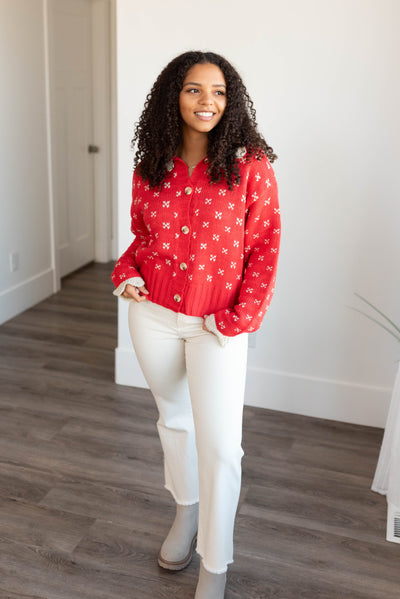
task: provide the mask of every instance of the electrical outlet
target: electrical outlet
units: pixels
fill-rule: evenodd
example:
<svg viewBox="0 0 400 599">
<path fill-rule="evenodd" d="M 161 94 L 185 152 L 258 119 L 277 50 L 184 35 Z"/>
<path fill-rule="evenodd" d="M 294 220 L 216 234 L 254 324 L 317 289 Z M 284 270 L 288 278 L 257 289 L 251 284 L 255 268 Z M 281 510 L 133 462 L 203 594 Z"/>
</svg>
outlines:
<svg viewBox="0 0 400 599">
<path fill-rule="evenodd" d="M 248 337 L 248 347 L 251 348 L 256 348 L 256 333 L 250 333 Z"/>
<path fill-rule="evenodd" d="M 10 272 L 14 272 L 18 270 L 19 268 L 19 253 L 17 252 L 10 252 L 9 257 L 9 264 Z"/>
</svg>

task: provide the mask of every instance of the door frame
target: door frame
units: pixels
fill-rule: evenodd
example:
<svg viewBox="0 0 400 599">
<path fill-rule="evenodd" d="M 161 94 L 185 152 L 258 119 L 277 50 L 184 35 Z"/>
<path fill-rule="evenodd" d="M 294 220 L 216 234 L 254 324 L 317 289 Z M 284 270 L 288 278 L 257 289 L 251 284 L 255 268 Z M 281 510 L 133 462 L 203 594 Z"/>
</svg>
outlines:
<svg viewBox="0 0 400 599">
<path fill-rule="evenodd" d="M 116 58 L 115 19 L 115 0 L 90 0 L 92 15 L 92 78 L 93 100 L 93 140 L 89 142 L 99 146 L 100 150 L 94 157 L 93 180 L 94 204 L 94 259 L 98 262 L 106 262 L 114 258 L 116 239 L 116 208 L 117 204 L 116 171 L 117 166 L 116 149 L 116 131 L 115 62 Z M 52 94 L 52 80 L 50 54 L 50 4 L 52 0 L 43 0 L 43 6 L 45 37 L 45 53 L 47 98 L 48 160 L 52 267 L 53 271 L 53 291 L 57 292 L 61 287 L 61 280 L 57 254 L 54 187 L 53 182 L 51 102 Z"/>
</svg>

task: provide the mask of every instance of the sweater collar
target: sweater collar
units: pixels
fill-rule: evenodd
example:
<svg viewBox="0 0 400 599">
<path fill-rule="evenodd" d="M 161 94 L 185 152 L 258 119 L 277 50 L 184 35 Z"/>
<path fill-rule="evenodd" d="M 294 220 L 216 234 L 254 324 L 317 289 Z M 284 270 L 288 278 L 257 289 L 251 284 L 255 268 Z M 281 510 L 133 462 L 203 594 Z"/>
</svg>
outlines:
<svg viewBox="0 0 400 599">
<path fill-rule="evenodd" d="M 166 167 L 169 172 L 172 172 L 174 168 L 176 162 L 178 162 L 187 167 L 186 163 L 178 156 L 174 155 L 172 159 L 167 163 Z M 239 159 L 243 158 L 246 155 L 247 151 L 246 147 L 241 147 L 237 149 L 236 153 L 236 157 Z M 206 156 L 198 163 L 197 164 L 195 168 L 197 168 L 201 163 L 207 164 L 208 162 L 208 157 Z"/>
</svg>

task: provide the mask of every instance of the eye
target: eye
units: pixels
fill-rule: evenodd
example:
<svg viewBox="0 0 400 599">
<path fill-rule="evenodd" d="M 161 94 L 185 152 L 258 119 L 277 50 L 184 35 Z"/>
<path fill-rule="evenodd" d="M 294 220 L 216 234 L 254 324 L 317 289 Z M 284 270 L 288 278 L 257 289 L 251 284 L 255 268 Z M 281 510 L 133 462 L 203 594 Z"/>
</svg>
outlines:
<svg viewBox="0 0 400 599">
<path fill-rule="evenodd" d="M 196 88 L 188 88 L 186 91 L 189 93 L 197 93 L 200 91 Z"/>
<path fill-rule="evenodd" d="M 225 96 L 226 94 L 225 92 L 221 90 L 217 90 L 216 93 L 216 95 L 221 96 Z"/>
</svg>

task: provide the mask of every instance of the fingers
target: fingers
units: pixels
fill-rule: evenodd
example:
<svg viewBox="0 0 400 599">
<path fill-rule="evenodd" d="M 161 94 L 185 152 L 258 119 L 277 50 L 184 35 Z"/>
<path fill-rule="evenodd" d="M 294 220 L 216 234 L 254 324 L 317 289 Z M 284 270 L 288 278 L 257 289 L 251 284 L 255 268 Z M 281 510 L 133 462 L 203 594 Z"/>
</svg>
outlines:
<svg viewBox="0 0 400 599">
<path fill-rule="evenodd" d="M 140 295 L 136 289 L 135 287 L 134 290 L 127 292 L 126 290 L 121 296 L 127 299 L 132 299 L 136 301 L 137 302 L 141 302 L 146 300 L 147 299 L 145 295 Z"/>
<path fill-rule="evenodd" d="M 146 295 L 150 294 L 149 293 L 145 286 L 138 288 L 130 284 L 127 284 L 125 290 L 121 295 L 125 298 L 128 299 L 133 299 L 138 302 L 141 302 L 147 300 Z"/>
</svg>

